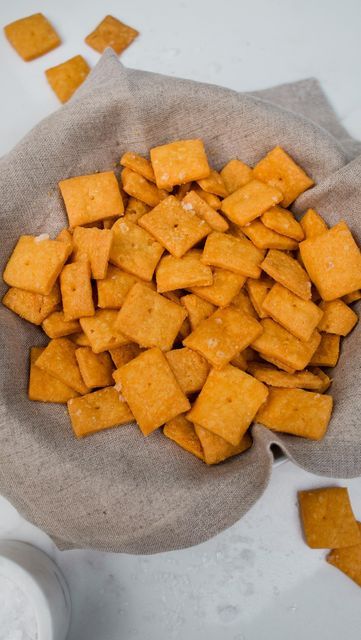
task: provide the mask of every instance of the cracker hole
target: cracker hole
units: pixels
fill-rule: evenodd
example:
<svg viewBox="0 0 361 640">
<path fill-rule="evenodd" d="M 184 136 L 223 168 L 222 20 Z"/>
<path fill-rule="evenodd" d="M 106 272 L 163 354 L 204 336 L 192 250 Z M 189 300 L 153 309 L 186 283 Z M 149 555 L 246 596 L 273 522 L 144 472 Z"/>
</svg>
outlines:
<svg viewBox="0 0 361 640">
<path fill-rule="evenodd" d="M 232 403 L 232 398 L 228 398 L 230 397 L 226 398 L 226 403 Z"/>
</svg>

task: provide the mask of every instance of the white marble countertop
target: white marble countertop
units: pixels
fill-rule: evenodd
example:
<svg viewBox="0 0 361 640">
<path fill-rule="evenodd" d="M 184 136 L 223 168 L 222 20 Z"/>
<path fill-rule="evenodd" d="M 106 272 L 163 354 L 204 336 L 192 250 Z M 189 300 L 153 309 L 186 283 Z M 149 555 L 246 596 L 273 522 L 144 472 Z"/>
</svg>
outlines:
<svg viewBox="0 0 361 640">
<path fill-rule="evenodd" d="M 88 551 L 59 552 L 44 533 L 27 523 L 5 499 L 0 498 L 0 536 L 28 541 L 50 553 L 59 564 L 69 582 L 73 604 L 73 618 L 69 640 L 218 640 L 221 635 L 226 640 L 304 640 L 360 639 L 359 590 L 354 584 L 324 562 L 324 551 L 311 551 L 302 541 L 296 505 L 296 492 L 300 489 L 330 484 L 330 479 L 314 477 L 288 462 L 275 467 L 270 484 L 262 498 L 243 520 L 212 540 L 192 549 L 146 557 L 108 554 Z M 62 47 L 30 63 L 25 63 L 14 53 L 0 33 L 0 81 L 1 91 L 0 154 L 7 152 L 32 126 L 59 106 L 43 75 L 44 70 L 78 53 L 83 54 L 92 66 L 99 56 L 83 43 L 83 38 L 107 12 L 138 28 L 142 36 L 121 56 L 125 65 L 224 85 L 239 90 L 251 90 L 312 76 L 319 79 L 343 123 L 355 137 L 361 138 L 361 87 L 359 76 L 361 3 L 357 0 L 304 0 L 300 3 L 283 0 L 262 0 L 252 3 L 241 0 L 174 0 L 126 0 L 48 1 L 45 6 L 31 0 L 15 0 L 0 5 L 1 25 L 42 9 L 53 22 L 64 40 Z M 356 514 L 361 519 L 361 479 L 335 483 L 349 487 Z"/>
</svg>

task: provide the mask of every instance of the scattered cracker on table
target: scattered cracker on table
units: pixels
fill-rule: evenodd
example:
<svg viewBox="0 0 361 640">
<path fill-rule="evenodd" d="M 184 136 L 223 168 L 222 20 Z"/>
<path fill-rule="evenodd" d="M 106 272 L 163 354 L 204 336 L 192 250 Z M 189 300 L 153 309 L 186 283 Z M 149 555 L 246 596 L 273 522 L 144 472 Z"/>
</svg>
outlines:
<svg viewBox="0 0 361 640">
<path fill-rule="evenodd" d="M 53 90 L 61 102 L 64 103 L 68 101 L 76 90 L 84 81 L 90 71 L 90 68 L 83 56 L 78 55 L 54 67 L 47 69 L 45 72 L 46 77 Z"/>
<path fill-rule="evenodd" d="M 256 420 L 272 430 L 314 440 L 324 437 L 331 417 L 332 397 L 324 394 L 333 380 L 321 367 L 336 366 L 342 337 L 351 332 L 359 318 L 348 305 L 361 298 L 361 254 L 345 222 L 328 229 L 321 216 L 310 208 L 299 223 L 286 206 L 314 183 L 279 146 L 253 168 L 235 157 L 222 168 L 209 166 L 204 143 L 198 139 L 174 141 L 151 149 L 149 158 L 125 149 L 119 161 L 123 168 L 119 181 L 113 170 L 66 178 L 58 183 L 70 225 L 58 232 L 54 241 L 45 234 L 20 237 L 5 268 L 4 279 L 9 286 L 2 303 L 13 313 L 41 327 L 50 340 L 45 348 L 32 348 L 28 399 L 46 402 L 67 402 L 74 433 L 79 437 L 136 420 L 144 436 L 164 426 L 163 435 L 207 464 L 216 464 L 245 451 L 253 444 L 249 429 Z"/>
<path fill-rule="evenodd" d="M 52 50 L 61 44 L 61 40 L 53 27 L 42 13 L 38 13 L 15 21 L 4 27 L 4 31 L 7 38 L 10 43 L 20 56 L 26 61 L 32 60 Z"/>
<path fill-rule="evenodd" d="M 139 34 L 139 32 L 133 28 L 123 23 L 111 15 L 107 15 L 97 26 L 94 31 L 89 34 L 85 39 L 85 42 L 99 53 L 103 53 L 106 47 L 111 47 L 119 55 L 128 47 Z"/>
<path fill-rule="evenodd" d="M 346 547 L 334 549 L 333 548 L 327 557 L 327 562 L 337 568 L 345 574 L 361 587 L 361 540 L 359 543 Z M 358 525 L 361 534 L 361 523 L 359 521 Z"/>
</svg>

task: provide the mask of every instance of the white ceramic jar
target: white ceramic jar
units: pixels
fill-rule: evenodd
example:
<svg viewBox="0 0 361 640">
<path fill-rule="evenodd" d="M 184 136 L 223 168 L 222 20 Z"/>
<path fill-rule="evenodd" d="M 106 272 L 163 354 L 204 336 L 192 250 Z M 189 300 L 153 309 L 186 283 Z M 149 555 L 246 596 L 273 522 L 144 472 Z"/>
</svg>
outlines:
<svg viewBox="0 0 361 640">
<path fill-rule="evenodd" d="M 17 585 L 27 598 L 33 610 L 37 625 L 37 640 L 66 640 L 70 624 L 71 610 L 71 605 L 68 587 L 62 574 L 53 560 L 42 551 L 27 543 L 10 540 L 0 540 L 0 575 Z"/>
</svg>

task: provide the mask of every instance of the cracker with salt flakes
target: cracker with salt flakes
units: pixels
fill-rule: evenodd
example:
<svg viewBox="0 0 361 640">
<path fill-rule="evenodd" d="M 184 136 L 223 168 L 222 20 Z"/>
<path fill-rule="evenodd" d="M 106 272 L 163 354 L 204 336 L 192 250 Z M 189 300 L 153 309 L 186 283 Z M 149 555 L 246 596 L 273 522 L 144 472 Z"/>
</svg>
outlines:
<svg viewBox="0 0 361 640">
<path fill-rule="evenodd" d="M 59 188 L 64 201 L 70 227 L 75 227 L 99 221 L 114 216 L 121 216 L 124 212 L 124 206 L 120 191 L 118 182 L 113 171 L 106 171 L 93 174 L 74 177 L 59 181 Z"/>
<path fill-rule="evenodd" d="M 83 437 L 113 427 L 121 426 L 133 421 L 134 418 L 129 408 L 121 394 L 116 390 L 114 386 L 110 386 L 68 401 L 68 411 L 74 433 L 78 438 Z"/>
<path fill-rule="evenodd" d="M 167 292 L 179 289 L 188 289 L 197 286 L 208 286 L 213 284 L 213 276 L 211 268 L 201 262 L 202 250 L 192 249 L 179 259 L 169 255 L 162 257 L 156 270 L 156 277 L 157 291 L 160 293 Z"/>
</svg>

